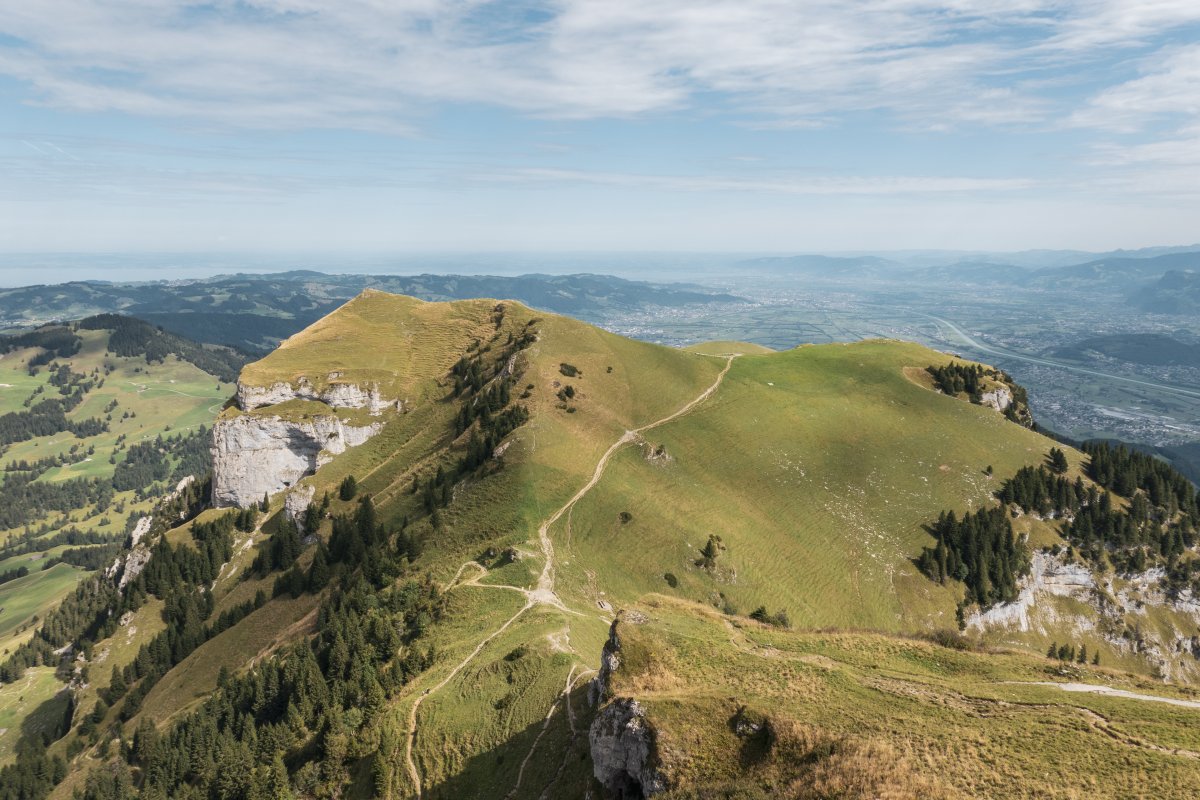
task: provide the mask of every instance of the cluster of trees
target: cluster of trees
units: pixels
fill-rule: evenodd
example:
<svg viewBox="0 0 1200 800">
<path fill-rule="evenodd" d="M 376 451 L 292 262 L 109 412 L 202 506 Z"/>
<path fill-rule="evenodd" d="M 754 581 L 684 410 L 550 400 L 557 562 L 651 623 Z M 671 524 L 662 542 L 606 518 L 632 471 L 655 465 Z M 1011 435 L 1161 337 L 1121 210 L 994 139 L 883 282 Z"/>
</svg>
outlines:
<svg viewBox="0 0 1200 800">
<path fill-rule="evenodd" d="M 1089 660 L 1086 645 L 1080 645 L 1077 650 L 1076 645 L 1068 643 L 1060 644 L 1054 642 L 1049 647 L 1046 654 L 1047 658 L 1054 659 L 1064 662 L 1075 662 L 1079 664 L 1087 664 Z M 1100 665 L 1100 653 L 1096 650 L 1091 659 L 1091 664 Z"/>
<path fill-rule="evenodd" d="M 25 333 L 0 337 L 0 353 L 8 353 L 18 349 L 29 348 L 39 348 L 43 351 L 30 357 L 28 366 L 31 371 L 58 358 L 69 358 L 78 352 L 82 343 L 81 339 L 70 327 L 50 324 Z"/>
<path fill-rule="evenodd" d="M 1045 465 L 1022 468 L 995 493 L 1003 507 L 966 515 L 961 522 L 945 511 L 931 530 L 938 541 L 934 548 L 925 548 L 918 560 L 919 569 L 935 580 L 958 579 L 968 584 L 967 600 L 985 606 L 1015 598 L 1015 581 L 1029 569 L 1024 548 L 1014 543 L 1006 509 L 1013 506 L 1044 518 L 1062 518 L 1061 533 L 1070 544 L 1069 550 L 1105 569 L 1110 562 L 1120 572 L 1140 572 L 1159 564 L 1166 566 L 1165 588 L 1174 593 L 1188 587 L 1200 593 L 1200 560 L 1182 557 L 1200 542 L 1196 487 L 1165 462 L 1139 452 L 1102 443 L 1089 443 L 1083 447 L 1090 457 L 1084 469 L 1096 484 L 1066 478 L 1069 465 L 1064 450 L 1052 447 Z M 1124 505 L 1113 501 L 1113 494 L 1129 499 Z"/>
<path fill-rule="evenodd" d="M 90 454 L 78 450 L 74 453 L 62 454 L 56 454 L 44 457 L 31 462 L 25 459 L 10 461 L 4 468 L 4 472 L 27 472 L 36 478 L 57 467 L 64 466 L 80 462 Z"/>
<path fill-rule="evenodd" d="M 223 347 L 209 347 L 165 331 L 137 318 L 115 314 L 101 314 L 81 320 L 78 324 L 80 329 L 111 331 L 108 343 L 108 350 L 117 356 L 128 357 L 143 356 L 147 363 L 161 363 L 171 354 L 226 382 L 235 382 L 241 368 L 248 361 L 248 356 L 231 348 Z"/>
<path fill-rule="evenodd" d="M 17 747 L 15 762 L 0 769 L 0 800 L 37 800 L 46 796 L 67 775 L 67 764 L 60 755 L 49 756 L 46 751 L 48 744 L 56 738 L 51 731 L 47 731 L 45 736 L 35 736 L 33 741 L 22 740 Z"/>
<path fill-rule="evenodd" d="M 918 567 L 931 579 L 944 583 L 949 579 L 961 581 L 966 585 L 966 603 L 977 603 L 983 608 L 1016 599 L 1018 579 L 1029 572 L 1030 560 L 1026 547 L 1016 540 L 1007 511 L 1003 508 L 993 508 L 965 514 L 960 521 L 952 511 L 942 513 L 930 529 L 937 542 L 934 548 L 924 548 L 917 562 Z"/>
<path fill-rule="evenodd" d="M 710 534 L 706 543 L 701 550 L 701 557 L 697 560 L 696 565 L 710 571 L 715 569 L 719 555 L 727 549 L 719 535 Z"/>
<path fill-rule="evenodd" d="M 490 363 L 485 363 L 484 357 L 490 350 L 490 345 L 478 348 L 461 358 L 450 371 L 455 380 L 452 396 L 461 402 L 452 433 L 455 439 L 470 431 L 463 455 L 448 470 L 440 464 L 433 476 L 424 481 L 415 475 L 412 485 L 412 494 L 421 494 L 423 508 L 439 525 L 438 508 L 448 506 L 452 499 L 454 485 L 465 476 L 475 472 L 487 462 L 503 438 L 528 420 L 529 412 L 525 405 L 513 404 L 511 392 L 518 376 L 508 367 L 515 355 L 535 340 L 535 333 L 528 323 L 521 336 L 515 337 L 510 334 L 508 342 Z"/>
<path fill-rule="evenodd" d="M 148 495 L 156 482 L 167 479 L 174 483 L 188 475 L 205 475 L 211 470 L 211 457 L 207 442 L 207 430 L 202 427 L 195 431 L 131 446 L 124 460 L 117 464 L 112 479 L 79 478 L 50 482 L 36 480 L 51 464 L 46 458 L 33 463 L 30 470 L 10 471 L 0 486 L 0 529 L 17 528 L 54 513 L 67 513 L 92 506 L 98 511 L 105 511 L 112 503 L 114 491 L 135 490 L 141 495 Z M 72 429 L 84 430 L 84 426 L 72 422 Z"/>
<path fill-rule="evenodd" d="M 278 527 L 264 546 L 260 548 L 251 570 L 263 576 L 273 571 L 284 570 L 292 565 L 304 549 L 301 537 L 295 525 L 285 516 L 278 522 Z"/>
<path fill-rule="evenodd" d="M 65 563 L 91 571 L 103 568 L 110 564 L 122 549 L 122 544 L 117 540 L 104 545 L 88 547 L 70 548 L 56 556 L 45 560 L 42 566 L 43 570 L 49 569 L 58 563 Z"/>
<path fill-rule="evenodd" d="M 166 480 L 170 473 L 170 462 L 164 450 L 162 437 L 158 436 L 157 441 L 149 441 L 133 444 L 127 450 L 123 459 L 116 464 L 112 481 L 114 489 L 118 491 L 125 491 L 144 488 L 156 482 Z"/>
<path fill-rule="evenodd" d="M 115 632 L 122 616 L 129 611 L 136 611 L 145 601 L 148 592 L 163 596 L 173 586 L 185 586 L 194 591 L 209 584 L 231 552 L 231 529 L 237 513 L 229 513 L 210 522 L 193 524 L 193 534 L 199 541 L 198 547 L 173 548 L 164 540 L 155 547 L 143 571 L 120 592 L 113 580 L 103 575 L 96 575 L 83 581 L 55 609 L 48 613 L 30 640 L 18 646 L 0 666 L 0 683 L 10 683 L 19 679 L 28 667 L 42 665 L 55 666 L 61 657 L 58 651 L 69 643 L 84 650 Z M 161 531 L 173 521 L 190 519 L 198 512 L 209 492 L 210 480 L 190 484 L 178 497 L 163 505 L 155 518 L 156 531 Z M 55 538 L 39 540 L 41 546 Z M 97 534 L 77 534 L 88 538 Z"/>
<path fill-rule="evenodd" d="M 477 429 L 472 431 L 467 443 L 466 452 L 458 464 L 459 474 L 466 474 L 474 471 L 488 460 L 499 444 L 508 434 L 525 423 L 529 417 L 528 409 L 523 404 L 509 407 L 497 414 L 480 417 L 480 423 Z"/>
<path fill-rule="evenodd" d="M 929 365 L 926 369 L 933 379 L 935 386 L 946 395 L 955 396 L 965 392 L 972 403 L 981 403 L 984 386 L 984 378 L 989 377 L 1006 385 L 1013 396 L 1010 403 L 1004 410 L 1004 414 L 1007 419 L 1027 427 L 1033 427 L 1034 423 L 1028 408 L 1028 399 L 1026 390 L 1012 381 L 1006 373 L 992 369 L 984 369 L 981 365 L 953 362 L 943 366 Z"/>
<path fill-rule="evenodd" d="M 963 364 L 956 362 L 943 366 L 937 366 L 931 365 L 926 368 L 927 373 L 931 375 L 937 388 L 946 394 L 954 396 L 964 392 L 968 394 L 974 402 L 978 402 L 982 392 L 984 373 L 983 367 L 978 364 Z"/>
<path fill-rule="evenodd" d="M 1054 447 L 1045 466 L 1023 468 L 996 493 L 1001 502 L 1044 517 L 1063 517 L 1061 533 L 1082 557 L 1102 566 L 1107 558 L 1119 571 L 1140 572 L 1162 560 L 1168 569 L 1168 586 L 1178 589 L 1193 582 L 1192 573 L 1197 570 L 1179 558 L 1197 543 L 1200 517 L 1196 512 L 1196 494 L 1193 486 L 1169 465 L 1144 454 L 1121 447 L 1113 448 L 1101 442 L 1084 446 L 1090 457 L 1085 471 L 1098 483 L 1129 499 L 1125 507 L 1113 502 L 1111 491 L 1064 478 L 1066 454 Z"/>
<path fill-rule="evenodd" d="M 1165 509 L 1172 516 L 1177 512 L 1195 519 L 1200 516 L 1197 512 L 1197 492 L 1191 482 L 1168 463 L 1155 457 L 1123 446 L 1113 447 L 1104 441 L 1083 444 L 1083 449 L 1090 457 L 1085 471 L 1093 481 L 1123 497 L 1130 498 L 1139 490 L 1143 491 L 1152 506 Z"/>
<path fill-rule="evenodd" d="M 66 513 L 95 504 L 97 508 L 106 508 L 111 501 L 113 490 L 110 481 L 93 478 L 78 478 L 54 482 L 36 481 L 32 474 L 10 473 L 0 486 L 0 529 L 10 529 L 19 527 L 56 512 Z"/>
<path fill-rule="evenodd" d="M 0 559 L 6 559 L 15 556 L 44 551 L 62 545 L 80 546 L 112 543 L 121 541 L 123 537 L 107 535 L 93 530 L 84 531 L 72 525 L 48 536 L 33 536 L 23 537 L 0 548 Z"/>
<path fill-rule="evenodd" d="M 339 797 L 350 780 L 353 763 L 367 759 L 377 788 L 384 790 L 397 766 L 392 757 L 399 732 L 384 722 L 387 703 L 411 677 L 428 668 L 436 655 L 432 648 L 418 646 L 421 635 L 441 615 L 444 603 L 435 583 L 413 580 L 380 592 L 357 575 L 335 590 L 319 611 L 318 636 L 311 642 L 299 643 L 240 677 L 222 673 L 218 689 L 204 704 L 160 735 L 149 720 L 138 728 L 127 754 L 130 762 L 141 769 L 144 797 L 290 797 L 295 790 L 307 796 Z M 96 789 L 84 796 L 99 800 L 121 796 L 102 792 L 98 779 Z"/>
<path fill-rule="evenodd" d="M 25 577 L 30 574 L 29 570 L 27 566 L 20 567 L 0 572 L 0 584 L 7 583 L 20 578 Z"/>
<path fill-rule="evenodd" d="M 1079 477 L 1074 482 L 1053 472 L 1043 465 L 1036 467 L 1024 466 L 996 492 L 997 498 L 1006 505 L 1016 505 L 1026 512 L 1045 517 L 1051 517 L 1065 512 L 1072 514 L 1096 497 L 1096 489 L 1092 486 L 1090 494 Z"/>
<path fill-rule="evenodd" d="M 211 468 L 211 455 L 208 432 L 204 425 L 190 433 L 166 437 L 159 435 L 153 440 L 130 445 L 123 459 L 116 464 L 112 481 L 113 487 L 118 491 L 146 489 L 156 482 L 169 480 L 177 481 L 188 475 L 205 475 Z"/>
<path fill-rule="evenodd" d="M 0 415 L 0 449 L 11 444 L 39 437 L 63 433 L 70 433 L 81 439 L 107 431 L 107 425 L 103 420 L 93 417 L 77 421 L 68 419 L 66 415 L 83 401 L 84 392 L 77 389 L 64 397 L 46 399 L 30 406 L 27 410 L 10 412 Z"/>
<path fill-rule="evenodd" d="M 456 438 L 471 427 L 475 420 L 480 419 L 486 422 L 489 418 L 507 407 L 511 400 L 512 379 L 503 379 L 489 384 L 485 390 L 481 390 L 479 394 L 470 397 L 462 403 L 455 421 L 454 436 Z"/>
<path fill-rule="evenodd" d="M 118 618 L 138 600 L 119 595 L 113 582 L 100 576 L 95 576 L 81 582 L 71 594 L 56 608 L 49 612 L 31 638 L 17 647 L 0 666 L 0 683 L 11 683 L 17 681 L 28 667 L 45 665 L 54 666 L 59 663 L 58 649 L 72 643 L 95 642 L 116 630 Z"/>
<path fill-rule="evenodd" d="M 260 557 L 274 569 L 285 569 L 276 590 L 289 590 L 298 575 L 301 593 L 336 586 L 319 608 L 318 635 L 234 678 L 223 669 L 217 690 L 200 709 L 186 715 L 161 735 L 150 720 L 143 723 L 121 755 L 125 759 L 90 776 L 82 797 L 94 800 L 131 797 L 137 782 L 142 796 L 291 797 L 296 790 L 311 796 L 338 796 L 349 782 L 354 763 L 369 758 L 378 786 L 391 780 L 395 731 L 382 723 L 386 703 L 412 677 L 430 667 L 437 655 L 432 647 L 419 647 L 419 640 L 444 612 L 444 598 L 429 577 L 398 582 L 410 553 L 404 531 L 390 532 L 378 521 L 371 498 L 363 496 L 352 513 L 335 516 L 328 548 L 319 540 L 306 573 L 298 564 L 304 547 L 293 525 L 282 523 Z M 169 666 L 264 602 L 264 596 L 205 625 L 212 608 L 206 592 L 194 589 L 169 596 L 164 614 L 168 626 L 123 670 L 115 670 L 104 704 L 123 702 L 121 718 L 131 719 L 145 693 Z M 202 576 L 177 563 L 181 547 L 166 558 L 157 546 L 143 585 L 147 591 L 168 591 L 160 581 Z M 230 533 L 233 514 L 192 529 L 198 545 Z M 135 781 L 128 765 L 139 767 L 140 781 Z"/>
</svg>

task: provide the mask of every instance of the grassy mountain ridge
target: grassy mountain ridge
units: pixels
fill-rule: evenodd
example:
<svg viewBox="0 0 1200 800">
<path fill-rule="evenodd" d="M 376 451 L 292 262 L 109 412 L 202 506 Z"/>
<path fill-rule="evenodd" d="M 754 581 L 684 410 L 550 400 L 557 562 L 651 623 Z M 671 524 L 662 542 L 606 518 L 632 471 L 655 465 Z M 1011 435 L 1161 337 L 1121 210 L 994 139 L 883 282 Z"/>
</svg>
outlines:
<svg viewBox="0 0 1200 800">
<path fill-rule="evenodd" d="M 847 797 L 880 796 L 880 774 L 896 797 L 989 795 L 1010 786 L 1036 796 L 1075 796 L 1053 776 L 1077 775 L 1106 759 L 1089 794 L 1121 797 L 1147 769 L 1163 793 L 1197 785 L 1187 707 L 1152 717 L 1138 699 L 1061 695 L 1059 688 L 1009 685 L 1072 676 L 1146 688 L 1136 677 L 1100 670 L 1073 671 L 1031 649 L 1015 654 L 967 652 L 893 635 L 953 628 L 963 584 L 934 582 L 915 567 L 939 511 L 989 508 L 1004 477 L 1042 463 L 1055 443 L 990 409 L 932 391 L 925 366 L 951 363 L 949 356 L 890 339 L 766 352 L 725 342 L 693 353 L 638 342 L 513 302 L 486 300 L 432 303 L 372 292 L 354 300 L 241 373 L 249 386 L 326 378 L 373 383 L 412 402 L 382 415 L 379 435 L 335 457 L 299 484 L 312 489 L 314 543 L 289 533 L 278 495 L 250 530 L 229 529 L 226 561 L 196 567 L 195 594 L 213 598 L 208 620 L 191 617 L 161 672 L 139 668 L 137 651 L 117 651 L 128 627 L 92 648 L 110 653 L 90 691 L 106 690 L 111 666 L 128 670 L 136 702 L 101 710 L 98 734 L 74 732 L 55 748 L 76 758 L 56 797 L 86 786 L 90 769 L 136 783 L 150 796 L 245 795 L 276 789 L 314 797 L 599 797 L 588 739 L 596 709 L 585 698 L 618 611 L 637 611 L 644 623 L 617 622 L 622 667 L 606 670 L 611 694 L 644 703 L 662 778 L 674 796 L 728 796 L 735 789 L 801 793 L 814 779 Z M 180 554 L 209 547 L 212 525 L 238 512 L 210 511 L 166 535 Z M 1037 547 L 1058 536 L 1047 521 L 1026 513 L 1012 524 Z M 197 628 L 249 602 L 255 606 L 228 628 Z M 1007 785 L 998 763 L 1013 758 L 1031 777 Z M 1067 450 L 1069 474 L 1079 475 L 1083 454 Z M 186 602 L 148 584 L 169 609 Z M 812 632 L 830 626 L 894 634 Z M 93 798 L 117 795 L 92 778 Z M 1054 732 L 1023 740 L 1031 724 Z M 156 611 L 147 605 L 135 612 L 147 624 Z M 738 732 L 739 705 L 750 726 Z"/>
</svg>

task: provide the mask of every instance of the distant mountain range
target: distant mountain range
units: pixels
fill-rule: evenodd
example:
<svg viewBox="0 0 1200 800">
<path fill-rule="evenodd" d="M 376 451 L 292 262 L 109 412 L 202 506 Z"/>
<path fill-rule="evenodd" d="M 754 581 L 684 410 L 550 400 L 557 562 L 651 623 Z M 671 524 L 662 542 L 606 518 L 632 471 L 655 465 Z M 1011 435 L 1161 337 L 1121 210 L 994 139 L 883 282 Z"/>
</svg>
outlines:
<svg viewBox="0 0 1200 800">
<path fill-rule="evenodd" d="M 688 284 L 658 284 L 593 274 L 497 276 L 421 275 L 412 276 L 332 275 L 306 270 L 267 274 L 238 274 L 188 280 L 118 283 L 87 281 L 0 290 L 0 327 L 15 328 L 106 313 L 129 314 L 196 341 L 237 347 L 252 352 L 262 352 L 318 319 L 368 287 L 434 301 L 479 297 L 519 300 L 536 308 L 593 320 L 606 313 L 660 306 L 676 307 L 697 304 L 738 302 L 741 298 Z"/>
<path fill-rule="evenodd" d="M 1147 312 L 1171 314 L 1193 314 L 1200 313 L 1200 271 L 1190 272 L 1173 270 L 1163 274 L 1157 281 L 1139 290 L 1133 297 L 1137 307 Z"/>
<path fill-rule="evenodd" d="M 1154 366 L 1181 366 L 1200 367 L 1200 347 L 1163 334 L 1147 333 L 1130 333 L 1099 336 L 1088 338 L 1069 346 L 1058 348 L 1053 354 L 1061 357 L 1083 361 L 1089 360 L 1088 353 L 1098 353 L 1108 357 L 1132 363 Z"/>
<path fill-rule="evenodd" d="M 947 254 L 931 255 L 926 261 L 915 263 L 906 256 L 854 255 L 800 255 L 749 259 L 739 263 L 749 274 L 831 281 L 874 280 L 903 282 L 907 285 L 986 286 L 1019 286 L 1057 291 L 1086 288 L 1112 291 L 1123 299 L 1131 297 L 1138 307 L 1150 312 L 1186 314 L 1200 310 L 1200 246 L 1185 248 L 1152 248 L 1136 251 L 1117 251 L 1105 254 L 1069 253 L 1082 259 L 1065 264 L 1042 251 L 1006 254 L 961 254 L 957 260 L 944 260 Z M 1061 258 L 1063 251 L 1051 251 Z"/>
</svg>

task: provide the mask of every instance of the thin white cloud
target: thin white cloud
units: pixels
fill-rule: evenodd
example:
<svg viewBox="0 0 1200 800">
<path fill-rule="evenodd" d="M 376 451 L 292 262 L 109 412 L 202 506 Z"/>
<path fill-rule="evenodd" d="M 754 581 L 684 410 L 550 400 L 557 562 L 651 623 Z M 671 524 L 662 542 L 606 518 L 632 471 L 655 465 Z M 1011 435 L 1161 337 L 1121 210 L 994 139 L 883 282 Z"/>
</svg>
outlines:
<svg viewBox="0 0 1200 800">
<path fill-rule="evenodd" d="M 1052 70 L 1072 69 L 1114 49 L 1145 48 L 1165 32 L 1200 20 L 1200 4 L 1192 0 L 743 0 L 563 0 L 540 2 L 385 0 L 219 0 L 206 4 L 151 0 L 42 0 L 9 4 L 0 14 L 0 30 L 17 43 L 0 46 L 0 71 L 32 84 L 41 103 L 81 111 L 116 111 L 226 125 L 277 128 L 320 127 L 407 131 L 439 102 L 485 103 L 540 116 L 568 119 L 639 115 L 693 107 L 715 96 L 718 103 L 767 125 L 815 126 L 848 111 L 879 110 L 898 116 L 902 124 L 940 128 L 965 124 L 1004 125 L 1043 120 L 1056 113 L 1054 102 L 1032 88 Z"/>
<path fill-rule="evenodd" d="M 561 169 L 530 168 L 481 174 L 474 177 L 477 181 L 528 185 L 570 183 L 620 187 L 633 187 L 682 192 L 740 192 L 796 195 L 876 195 L 939 194 L 965 192 L 1007 192 L 1035 188 L 1037 182 L 1022 178 L 1000 178 L 897 176 L 828 177 L 814 176 L 785 176 L 766 179 L 729 176 L 700 176 L 658 175 Z"/>
<path fill-rule="evenodd" d="M 1144 62 L 1142 76 L 1114 86 L 1098 93 L 1073 118 L 1074 124 L 1124 131 L 1138 130 L 1149 122 L 1165 118 L 1182 117 L 1200 121 L 1200 43 L 1169 49 Z"/>
</svg>

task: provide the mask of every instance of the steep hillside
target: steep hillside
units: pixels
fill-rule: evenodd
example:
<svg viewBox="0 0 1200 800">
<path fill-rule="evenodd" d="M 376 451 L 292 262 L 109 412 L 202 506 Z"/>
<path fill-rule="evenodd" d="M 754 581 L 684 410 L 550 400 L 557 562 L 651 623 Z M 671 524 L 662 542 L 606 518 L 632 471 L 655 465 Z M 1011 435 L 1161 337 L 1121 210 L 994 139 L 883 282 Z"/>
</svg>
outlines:
<svg viewBox="0 0 1200 800">
<path fill-rule="evenodd" d="M 131 783 L 145 796 L 463 797 L 750 796 L 920 797 L 1015 794 L 1073 798 L 1077 787 L 1054 776 L 1095 775 L 1088 795 L 1119 798 L 1138 785 L 1163 795 L 1198 787 L 1193 704 L 1064 692 L 1043 682 L 1096 682 L 1187 698 L 1108 665 L 1149 673 L 1154 663 L 1124 638 L 1097 636 L 1078 654 L 1080 627 L 1042 599 L 1048 559 L 1075 575 L 1124 574 L 1188 562 L 1172 545 L 1195 511 L 1195 497 L 1144 465 L 1068 450 L 1002 414 L 998 378 L 915 345 L 883 340 L 769 352 L 725 342 L 690 353 L 631 340 L 497 299 L 432 303 L 367 291 L 245 370 L 213 433 L 214 499 L 219 507 L 174 530 L 148 533 L 149 561 L 119 599 L 93 604 L 99 623 L 78 628 L 76 709 L 71 732 L 49 751 L 73 760 L 54 796 L 123 797 Z M 1056 525 L 1100 508 L 1119 516 L 1155 481 L 1154 506 L 1106 550 L 1085 537 L 1071 553 Z M 1030 495 L 1052 476 L 1077 482 L 1083 494 Z M 1158 633 L 1167 638 L 1189 624 L 1188 612 L 1174 607 Z M 55 768 L 30 753 L 14 768 L 35 775 Z M 1014 637 L 1020 652 L 990 652 L 988 641 Z M 1029 775 L 1014 783 L 997 764 L 1011 760 Z M 1043 657 L 1050 636 L 1071 647 Z M 1075 616 L 1099 620 L 1089 597 Z M 1022 610 L 1038 624 L 1006 627 Z"/>
</svg>

